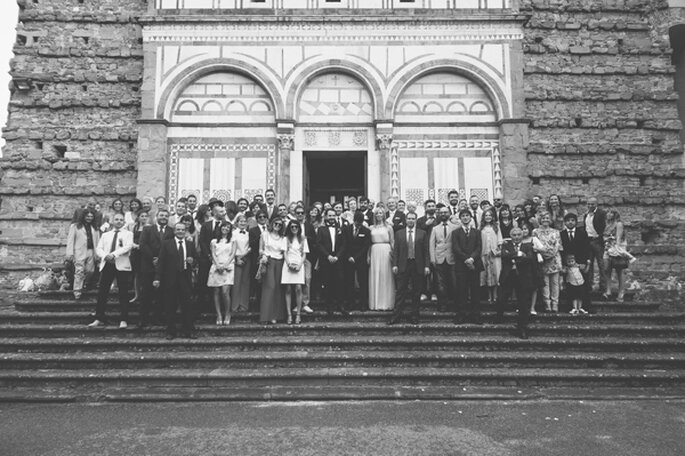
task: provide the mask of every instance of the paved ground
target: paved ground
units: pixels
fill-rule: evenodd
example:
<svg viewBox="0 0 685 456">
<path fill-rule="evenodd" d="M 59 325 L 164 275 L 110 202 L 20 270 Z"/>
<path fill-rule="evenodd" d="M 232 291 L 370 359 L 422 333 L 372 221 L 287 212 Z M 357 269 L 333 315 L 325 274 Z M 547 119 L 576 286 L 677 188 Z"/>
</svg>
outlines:
<svg viewBox="0 0 685 456">
<path fill-rule="evenodd" d="M 682 456 L 685 452 L 685 401 L 625 401 L 571 402 L 545 401 L 541 402 L 359 402 L 333 403 L 227 403 L 58 405 L 40 404 L 0 404 L 0 454 L 4 456 L 45 455 L 75 456 L 106 455 L 148 455 L 152 456 L 203 455 L 325 455 L 393 455 L 554 456 L 558 455 L 607 456 Z"/>
</svg>

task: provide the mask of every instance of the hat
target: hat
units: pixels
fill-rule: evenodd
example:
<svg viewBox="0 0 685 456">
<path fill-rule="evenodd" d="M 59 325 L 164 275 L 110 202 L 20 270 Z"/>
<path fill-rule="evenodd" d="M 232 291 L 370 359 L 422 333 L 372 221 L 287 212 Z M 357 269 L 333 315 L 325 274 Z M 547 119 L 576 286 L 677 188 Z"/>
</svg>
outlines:
<svg viewBox="0 0 685 456">
<path fill-rule="evenodd" d="M 208 203 L 209 208 L 213 210 L 214 206 L 219 206 L 224 207 L 224 202 L 216 198 L 210 198 L 209 202 Z"/>
</svg>

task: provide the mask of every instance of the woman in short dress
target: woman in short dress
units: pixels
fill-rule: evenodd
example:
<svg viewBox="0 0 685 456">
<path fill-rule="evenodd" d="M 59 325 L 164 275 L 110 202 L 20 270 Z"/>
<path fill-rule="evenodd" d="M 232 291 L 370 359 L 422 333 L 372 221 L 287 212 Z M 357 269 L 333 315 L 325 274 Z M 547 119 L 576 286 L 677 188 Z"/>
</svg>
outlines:
<svg viewBox="0 0 685 456">
<path fill-rule="evenodd" d="M 374 215 L 374 223 L 371 228 L 371 247 L 369 253 L 369 306 L 370 310 L 393 310 L 395 299 L 395 286 L 392 271 L 392 252 L 394 244 L 394 233 L 392 228 L 387 222 L 385 215 L 385 210 L 381 208 L 376 208 L 373 213 Z"/>
<path fill-rule="evenodd" d="M 291 301 L 293 292 L 295 292 L 296 300 L 296 313 L 295 324 L 301 324 L 302 292 L 302 287 L 305 282 L 305 276 L 304 261 L 308 252 L 307 245 L 303 234 L 301 224 L 294 219 L 288 223 L 286 231 L 286 246 L 281 282 L 284 287 L 286 312 L 287 312 L 287 323 L 292 325 L 292 318 L 291 311 L 292 305 Z"/>
<path fill-rule="evenodd" d="M 220 226 L 220 232 L 215 239 L 211 240 L 210 247 L 212 259 L 212 264 L 208 275 L 207 286 L 214 289 L 214 303 L 216 314 L 216 325 L 229 325 L 231 318 L 230 292 L 234 281 L 234 268 L 235 244 L 232 240 L 232 225 L 228 222 L 222 222 Z"/>
<path fill-rule="evenodd" d="M 246 312 L 249 306 L 250 286 L 252 266 L 252 259 L 251 250 L 249 244 L 249 238 L 247 218 L 244 214 L 239 214 L 236 218 L 236 229 L 234 230 L 233 239 L 236 246 L 235 261 L 234 283 L 232 291 L 232 312 Z"/>
<path fill-rule="evenodd" d="M 614 208 L 609 208 L 606 213 L 606 226 L 604 232 L 604 264 L 606 269 L 607 279 L 604 297 L 608 299 L 611 293 L 611 284 L 612 272 L 616 270 L 616 275 L 618 284 L 617 295 L 617 302 L 624 302 L 625 284 L 624 270 L 628 268 L 628 265 L 633 263 L 636 259 L 626 249 L 627 244 L 624 229 L 624 225 L 621 221 L 619 212 Z"/>
<path fill-rule="evenodd" d="M 262 233 L 260 241 L 260 263 L 265 270 L 261 278 L 262 282 L 262 291 L 260 303 L 260 322 L 274 324 L 280 320 L 284 320 L 286 316 L 283 288 L 281 282 L 284 260 L 284 253 L 286 249 L 286 240 L 282 233 L 284 224 L 282 218 L 276 217 L 269 222 L 268 229 Z"/>
</svg>

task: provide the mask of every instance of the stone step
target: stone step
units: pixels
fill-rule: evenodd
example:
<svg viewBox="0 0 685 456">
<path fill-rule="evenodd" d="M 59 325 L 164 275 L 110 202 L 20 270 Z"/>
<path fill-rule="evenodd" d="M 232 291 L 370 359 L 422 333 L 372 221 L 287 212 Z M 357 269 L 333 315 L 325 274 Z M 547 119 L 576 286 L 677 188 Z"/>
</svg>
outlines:
<svg viewBox="0 0 685 456">
<path fill-rule="evenodd" d="M 685 396 L 685 387 L 671 386 L 665 387 L 626 387 L 585 385 L 581 388 L 558 386 L 479 386 L 475 385 L 461 386 L 380 386 L 374 385 L 352 386 L 307 385 L 303 386 L 223 387 L 194 387 L 136 386 L 121 388 L 110 386 L 100 389 L 91 387 L 87 390 L 65 387 L 50 387 L 42 388 L 20 387 L 0 390 L 0 402 L 54 403 L 85 402 L 102 402 L 125 403 L 157 402 L 264 401 L 274 402 L 281 401 L 384 401 L 397 400 L 401 401 L 418 400 L 462 401 L 467 400 L 530 401 L 553 400 L 557 401 L 654 400 L 682 400 Z"/>
<path fill-rule="evenodd" d="M 346 321 L 339 316 L 337 321 L 317 322 L 309 322 L 298 326 L 281 324 L 265 325 L 250 323 L 239 323 L 221 327 L 210 324 L 200 324 L 196 326 L 199 337 L 218 336 L 230 337 L 239 336 L 251 336 L 257 338 L 296 336 L 336 337 L 341 335 L 354 336 L 414 335 L 427 337 L 440 335 L 465 336 L 469 335 L 490 336 L 511 336 L 513 324 L 496 324 L 488 323 L 481 325 L 470 324 L 456 325 L 446 322 L 426 322 L 419 325 L 403 324 L 389 326 L 382 322 L 364 322 Z M 595 323 L 580 317 L 574 320 L 562 322 L 534 322 L 529 330 L 532 337 L 631 337 L 672 338 L 685 337 L 685 325 L 609 324 Z M 12 337 L 88 337 L 92 338 L 113 337 L 126 338 L 142 334 L 134 328 L 120 330 L 115 325 L 88 329 L 87 325 L 26 323 L 24 324 L 4 323 L 0 325 L 0 334 L 7 338 Z M 157 326 L 145 330 L 145 334 L 154 337 L 164 337 L 164 327 Z"/>
<path fill-rule="evenodd" d="M 62 299 L 45 299 L 23 300 L 14 301 L 14 306 L 17 311 L 30 312 L 90 312 L 94 311 L 95 305 L 95 299 L 84 299 L 77 301 Z M 597 313 L 636 312 L 657 312 L 660 306 L 660 302 L 637 302 L 633 301 L 621 303 L 610 301 L 593 302 L 593 307 Z M 120 308 L 117 298 L 113 297 L 108 300 L 107 308 L 108 312 L 118 313 Z M 429 301 L 424 301 L 421 305 L 422 311 L 439 311 L 440 307 L 437 303 Z M 484 311 L 496 311 L 495 307 L 486 302 L 482 302 L 479 308 Z M 325 310 L 323 303 L 316 303 L 312 305 L 315 310 L 318 309 Z M 139 308 L 139 304 L 134 303 L 129 306 L 129 310 L 134 310 Z"/>
<path fill-rule="evenodd" d="M 659 325 L 672 325 L 685 322 L 685 313 L 665 312 L 623 312 L 619 313 L 600 313 L 589 315 L 577 316 L 566 313 L 540 313 L 532 318 L 541 323 L 562 323 L 582 321 L 609 324 L 622 324 L 637 323 Z M 6 311 L 0 313 L 0 321 L 7 323 L 24 324 L 34 323 L 75 324 L 86 324 L 92 322 L 94 318 L 94 312 L 83 311 L 43 312 L 30 312 Z M 354 311 L 345 320 L 355 322 L 386 322 L 391 316 L 391 312 L 371 311 L 362 312 Z M 439 322 L 451 322 L 455 315 L 449 312 L 427 311 L 422 311 L 420 317 L 422 323 Z M 330 316 L 325 312 L 316 311 L 311 314 L 303 314 L 302 319 L 305 324 L 314 322 L 321 323 L 329 322 L 341 316 Z M 246 324 L 259 322 L 259 313 L 237 313 L 232 316 L 232 323 Z M 212 314 L 204 313 L 198 317 L 197 322 L 209 324 L 215 321 L 216 317 Z M 139 322 L 139 312 L 132 309 L 129 313 L 129 322 Z M 517 315 L 509 309 L 505 314 L 505 321 L 514 322 Z M 113 323 L 118 323 L 119 316 L 114 312 L 108 310 L 107 317 Z M 483 312 L 483 319 L 494 321 L 496 313 L 492 312 Z"/>
<path fill-rule="evenodd" d="M 685 340 L 677 338 L 591 337 L 574 338 L 562 337 L 540 337 L 524 340 L 505 334 L 496 336 L 460 335 L 436 336 L 393 334 L 381 336 L 348 336 L 344 335 L 310 336 L 289 335 L 285 337 L 275 336 L 256 338 L 252 336 L 206 337 L 193 340 L 185 339 L 167 340 L 163 338 L 130 333 L 125 337 L 19 338 L 0 338 L 0 353 L 88 353 L 121 352 L 138 353 L 211 352 L 279 352 L 302 351 L 312 352 L 323 351 L 432 351 L 524 352 L 551 351 L 558 353 L 613 353 L 618 352 L 641 353 L 685 353 Z"/>
<path fill-rule="evenodd" d="M 425 350 L 412 351 L 323 351 L 314 352 L 293 350 L 277 352 L 207 352 L 138 353 L 132 352 L 82 353 L 0 353 L 0 369 L 46 369 L 74 369 L 92 371 L 104 369 L 120 369 L 129 373 L 140 369 L 225 369 L 320 368 L 341 368 L 346 367 L 394 369 L 416 367 L 448 369 L 455 368 L 493 368 L 608 369 L 625 369 L 664 370 L 685 369 L 685 353 L 656 354 L 652 353 L 560 353 L 552 351 L 543 351 L 518 353 L 510 352 L 440 351 Z"/>
<path fill-rule="evenodd" d="M 207 369 L 143 369 L 133 370 L 107 369 L 99 370 L 57 369 L 26 370 L 4 369 L 0 371 L 0 386 L 6 388 L 27 388 L 40 389 L 49 388 L 56 393 L 68 390 L 78 390 L 80 394 L 102 395 L 112 388 L 168 388 L 173 387 L 200 388 L 241 388 L 329 386 L 361 387 L 454 386 L 468 387 L 473 386 L 566 386 L 585 387 L 592 386 L 615 387 L 675 387 L 682 388 L 685 384 L 685 369 L 660 370 L 628 369 L 478 368 L 429 368 L 423 367 L 379 368 L 339 367 L 331 368 Z"/>
</svg>

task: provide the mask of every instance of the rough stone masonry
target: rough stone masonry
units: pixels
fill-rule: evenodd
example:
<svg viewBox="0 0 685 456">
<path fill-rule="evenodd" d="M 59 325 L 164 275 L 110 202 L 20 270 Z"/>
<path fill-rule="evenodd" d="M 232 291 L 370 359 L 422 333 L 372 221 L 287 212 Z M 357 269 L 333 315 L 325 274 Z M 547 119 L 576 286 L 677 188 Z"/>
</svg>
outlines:
<svg viewBox="0 0 685 456">
<path fill-rule="evenodd" d="M 673 43 L 674 37 L 685 41 L 685 36 L 672 33 L 685 21 L 684 8 L 674 8 L 665 0 L 514 0 L 512 6 L 530 17 L 525 27 L 523 66 L 526 116 L 530 123 L 526 142 L 529 194 L 559 193 L 567 205 L 581 211 L 588 195 L 597 195 L 603 205 L 617 206 L 627 227 L 629 248 L 640 260 L 630 271 L 629 285 L 645 296 L 679 298 L 685 274 L 685 206 L 683 202 L 685 171 L 676 79 L 683 77 L 677 62 L 685 60 L 685 43 Z M 138 19 L 149 11 L 146 0 L 18 0 L 20 13 L 11 71 L 13 79 L 8 123 L 2 134 L 6 142 L 0 168 L 0 286 L 13 288 L 21 277 L 62 261 L 64 244 L 71 213 L 91 196 L 108 205 L 115 196 L 127 200 L 135 196 L 137 140 L 143 65 L 142 34 Z M 30 80 L 30 90 L 18 90 L 17 83 Z"/>
</svg>

